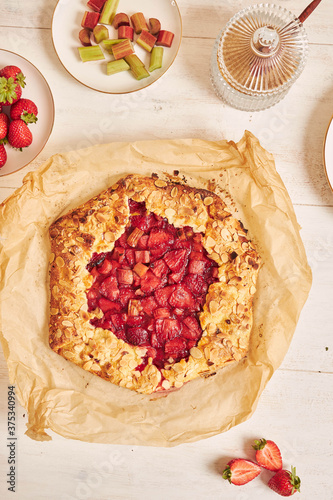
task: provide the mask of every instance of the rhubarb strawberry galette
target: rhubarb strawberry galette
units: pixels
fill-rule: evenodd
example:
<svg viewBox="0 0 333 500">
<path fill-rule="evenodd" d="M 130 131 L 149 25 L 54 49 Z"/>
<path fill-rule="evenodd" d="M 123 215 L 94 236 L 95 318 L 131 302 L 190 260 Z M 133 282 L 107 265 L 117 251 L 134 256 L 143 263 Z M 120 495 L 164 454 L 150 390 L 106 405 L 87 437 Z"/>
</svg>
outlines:
<svg viewBox="0 0 333 500">
<path fill-rule="evenodd" d="M 209 191 L 190 187 L 181 183 L 161 180 L 156 174 L 151 177 L 129 175 L 107 190 L 56 221 L 50 226 L 51 254 L 50 284 L 51 288 L 50 328 L 50 345 L 54 351 L 86 370 L 120 386 L 148 394 L 180 387 L 185 383 L 199 376 L 208 377 L 230 362 L 241 360 L 247 354 L 252 323 L 252 303 L 259 266 L 259 257 L 242 224 L 230 214 L 221 198 Z"/>
</svg>

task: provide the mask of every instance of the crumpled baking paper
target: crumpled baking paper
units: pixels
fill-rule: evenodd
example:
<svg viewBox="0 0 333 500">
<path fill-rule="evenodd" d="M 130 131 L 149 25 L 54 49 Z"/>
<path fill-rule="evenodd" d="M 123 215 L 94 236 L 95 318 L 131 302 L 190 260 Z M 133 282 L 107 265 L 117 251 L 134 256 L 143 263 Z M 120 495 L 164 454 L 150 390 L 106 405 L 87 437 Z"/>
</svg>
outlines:
<svg viewBox="0 0 333 500">
<path fill-rule="evenodd" d="M 54 156 L 38 169 L 25 177 L 22 186 L 0 206 L 0 337 L 8 366 L 10 381 L 15 384 L 18 399 L 28 413 L 27 436 L 37 440 L 52 439 L 47 433 L 48 428 L 64 437 L 90 442 L 162 446 L 172 446 L 216 435 L 248 419 L 255 410 L 261 393 L 287 352 L 301 311 L 310 290 L 311 276 L 293 207 L 282 181 L 276 170 L 272 156 L 263 149 L 252 133 L 246 132 L 239 143 L 190 139 L 106 144 Z M 53 352 L 48 345 L 49 298 L 48 264 L 49 252 L 48 228 L 55 219 L 104 190 L 126 174 L 177 173 L 192 186 L 209 188 L 222 196 L 233 215 L 242 221 L 261 256 L 262 261 L 254 304 L 254 321 L 248 356 L 241 362 L 229 365 L 210 378 L 191 381 L 179 390 L 159 397 L 142 395 L 109 383 L 69 362 Z"/>
</svg>

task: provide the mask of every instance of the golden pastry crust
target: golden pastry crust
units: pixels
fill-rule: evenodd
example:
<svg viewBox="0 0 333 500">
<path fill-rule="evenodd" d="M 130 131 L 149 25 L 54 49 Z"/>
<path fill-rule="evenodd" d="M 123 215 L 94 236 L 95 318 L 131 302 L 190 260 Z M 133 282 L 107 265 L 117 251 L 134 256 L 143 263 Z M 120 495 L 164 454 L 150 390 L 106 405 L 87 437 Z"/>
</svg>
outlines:
<svg viewBox="0 0 333 500">
<path fill-rule="evenodd" d="M 260 259 L 242 224 L 228 212 L 222 199 L 210 191 L 192 188 L 177 182 L 166 181 L 154 176 L 127 175 L 110 188 L 54 222 L 49 229 L 51 245 L 50 268 L 50 346 L 57 353 L 86 370 L 120 386 L 146 394 L 180 387 L 185 383 L 199 376 L 208 377 L 230 362 L 239 361 L 247 354 L 252 324 L 252 299 L 255 292 Z M 195 232 L 203 233 L 203 245 L 209 255 L 219 266 L 219 281 L 210 285 L 203 310 L 198 314 L 203 333 L 197 345 L 191 349 L 189 357 L 176 363 L 171 359 L 161 370 L 154 365 L 150 357 L 143 371 L 137 369 L 147 354 L 146 347 L 131 345 L 118 338 L 109 330 L 92 326 L 89 321 L 98 315 L 98 311 L 88 312 L 86 292 L 92 284 L 93 276 L 85 269 L 93 254 L 111 251 L 116 240 L 122 235 L 129 220 L 128 198 L 138 202 L 145 202 L 147 210 L 166 218 L 176 227 L 191 226 Z"/>
</svg>

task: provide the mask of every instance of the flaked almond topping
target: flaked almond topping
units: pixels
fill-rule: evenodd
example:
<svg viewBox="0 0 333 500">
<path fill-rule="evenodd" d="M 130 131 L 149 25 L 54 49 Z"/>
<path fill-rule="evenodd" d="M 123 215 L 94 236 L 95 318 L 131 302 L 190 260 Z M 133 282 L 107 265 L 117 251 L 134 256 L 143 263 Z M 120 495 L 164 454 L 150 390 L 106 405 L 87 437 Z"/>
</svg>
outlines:
<svg viewBox="0 0 333 500">
<path fill-rule="evenodd" d="M 209 309 L 211 313 L 211 314 L 215 314 L 218 311 L 219 307 L 219 303 L 213 300 L 214 301 L 209 302 Z"/>
<path fill-rule="evenodd" d="M 113 191 L 117 189 L 118 189 L 119 185 L 117 184 L 113 185 L 111 188 Z"/>
<path fill-rule="evenodd" d="M 225 241 L 229 241 L 228 242 L 232 241 L 232 237 L 228 229 L 224 228 L 223 228 L 221 232 L 222 239 Z"/>
<path fill-rule="evenodd" d="M 115 193 L 111 195 L 111 199 L 114 201 L 117 201 L 119 199 L 119 195 L 116 193 Z"/>
<path fill-rule="evenodd" d="M 59 311 L 59 309 L 55 308 L 51 308 L 50 310 L 50 314 L 53 315 L 57 315 Z"/>
<path fill-rule="evenodd" d="M 66 327 L 72 327 L 74 326 L 72 322 L 68 320 L 64 320 L 63 322 L 62 320 L 62 325 Z"/>
<path fill-rule="evenodd" d="M 173 217 L 176 213 L 176 211 L 175 210 L 171 208 L 167 208 L 165 211 L 165 215 L 168 217 Z"/>
<path fill-rule="evenodd" d="M 108 217 L 105 215 L 101 213 L 97 213 L 96 216 L 96 218 L 99 222 L 104 223 L 108 221 Z"/>
<path fill-rule="evenodd" d="M 105 232 L 104 235 L 104 239 L 106 242 L 110 242 L 114 241 L 114 237 L 113 233 L 109 232 Z"/>
<path fill-rule="evenodd" d="M 204 225 L 200 225 L 197 229 L 198 232 L 203 233 L 205 232 L 206 228 L 206 226 Z"/>
<path fill-rule="evenodd" d="M 212 204 L 214 200 L 213 197 L 206 197 L 203 201 L 204 205 L 207 206 L 211 205 Z"/>
<path fill-rule="evenodd" d="M 55 258 L 55 254 L 53 253 L 51 253 L 49 259 L 49 263 L 52 264 Z"/>
<path fill-rule="evenodd" d="M 221 259 L 223 263 L 227 263 L 229 260 L 229 255 L 227 253 L 223 253 L 221 256 Z"/>
<path fill-rule="evenodd" d="M 173 367 L 175 372 L 178 373 L 182 373 L 184 370 L 181 364 L 180 363 L 176 363 Z"/>
<path fill-rule="evenodd" d="M 58 256 L 55 261 L 56 265 L 61 268 L 62 267 L 64 267 L 65 263 L 63 258 L 59 256 Z"/>
<path fill-rule="evenodd" d="M 174 385 L 176 388 L 181 388 L 183 386 L 183 382 L 177 381 L 176 381 Z"/>
<path fill-rule="evenodd" d="M 164 379 L 166 380 L 163 380 L 162 384 L 161 384 L 164 389 L 166 390 L 170 389 L 171 385 L 169 381 L 170 380 Z"/>
<path fill-rule="evenodd" d="M 228 282 L 228 284 L 233 285 L 235 285 L 242 281 L 242 278 L 239 276 L 233 276 Z"/>
<path fill-rule="evenodd" d="M 178 188 L 176 187 L 175 187 L 171 190 L 170 196 L 171 195 L 172 198 L 175 198 L 177 196 L 178 192 Z"/>
<path fill-rule="evenodd" d="M 206 239 L 206 242 L 205 242 L 208 247 L 214 247 L 216 245 L 216 241 L 210 236 L 209 235 Z"/>
<path fill-rule="evenodd" d="M 167 186 L 167 182 L 164 181 L 160 179 L 157 179 L 154 183 L 156 187 L 162 188 Z"/>
<path fill-rule="evenodd" d="M 201 351 L 201 350 L 196 347 L 192 347 L 190 351 L 191 356 L 195 359 L 200 359 L 204 356 L 203 355 Z"/>
<path fill-rule="evenodd" d="M 84 238 L 83 238 L 79 236 L 77 236 L 76 239 L 76 241 L 83 243 L 84 243 Z"/>
<path fill-rule="evenodd" d="M 250 295 L 254 295 L 256 291 L 256 287 L 255 286 L 251 286 L 249 292 L 250 290 Z"/>
</svg>

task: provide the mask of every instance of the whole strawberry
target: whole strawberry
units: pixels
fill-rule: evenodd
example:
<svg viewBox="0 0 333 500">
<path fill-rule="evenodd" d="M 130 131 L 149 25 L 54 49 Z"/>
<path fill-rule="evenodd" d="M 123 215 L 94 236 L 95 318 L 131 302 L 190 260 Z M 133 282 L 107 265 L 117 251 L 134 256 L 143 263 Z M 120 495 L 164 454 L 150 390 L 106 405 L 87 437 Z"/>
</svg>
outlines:
<svg viewBox="0 0 333 500">
<path fill-rule="evenodd" d="M 277 471 L 282 469 L 282 460 L 281 453 L 277 445 L 273 441 L 264 439 L 256 440 L 253 447 L 256 451 L 256 459 L 259 465 L 271 471 Z"/>
<path fill-rule="evenodd" d="M 4 139 L 7 135 L 9 123 L 9 119 L 7 115 L 4 113 L 0 113 L 0 140 Z"/>
<path fill-rule="evenodd" d="M 29 99 L 20 98 L 16 103 L 11 106 L 10 112 L 10 116 L 12 120 L 16 120 L 20 119 L 27 123 L 36 123 L 38 119 L 37 117 L 38 113 L 38 109 L 34 102 Z"/>
<path fill-rule="evenodd" d="M 32 143 L 33 136 L 31 132 L 25 122 L 21 120 L 13 120 L 9 126 L 8 137 L 8 141 L 11 146 L 17 149 L 23 150 L 21 149 L 27 147 Z"/>
<path fill-rule="evenodd" d="M 283 469 L 279 471 L 272 477 L 268 483 L 268 486 L 274 491 L 282 496 L 286 496 L 285 497 L 293 495 L 296 491 L 300 492 L 300 488 L 301 482 L 300 478 L 296 474 L 296 468 L 291 466 L 291 472 L 287 470 Z"/>
<path fill-rule="evenodd" d="M 259 475 L 261 471 L 261 469 L 259 465 L 251 461 L 246 459 L 242 459 L 238 458 L 230 461 L 228 463 L 222 474 L 223 479 L 227 480 L 231 483 L 235 485 L 243 485 L 249 482 Z"/>
<path fill-rule="evenodd" d="M 2 168 L 5 164 L 7 160 L 7 154 L 5 149 L 4 144 L 0 144 L 0 168 Z"/>
<path fill-rule="evenodd" d="M 23 88 L 25 85 L 25 77 L 20 68 L 16 66 L 11 65 L 5 67 L 0 70 L 0 77 L 4 77 L 7 79 L 12 78 Z"/>
<path fill-rule="evenodd" d="M 21 86 L 11 77 L 8 79 L 4 77 L 0 77 L 0 102 L 3 106 L 7 106 L 13 104 L 21 98 L 22 92 Z"/>
</svg>

